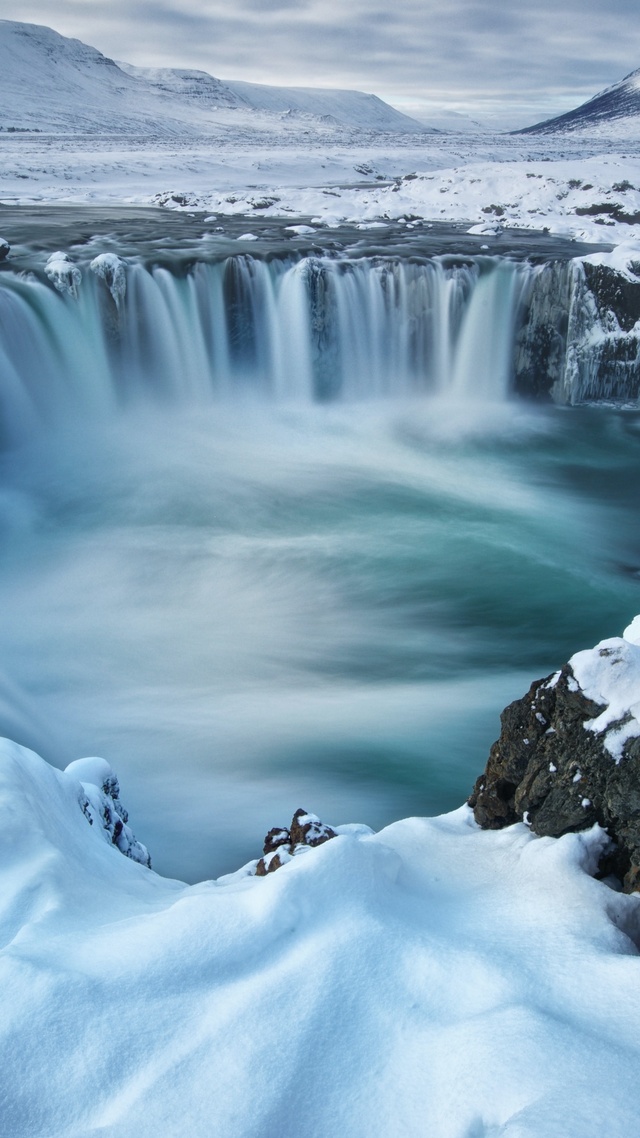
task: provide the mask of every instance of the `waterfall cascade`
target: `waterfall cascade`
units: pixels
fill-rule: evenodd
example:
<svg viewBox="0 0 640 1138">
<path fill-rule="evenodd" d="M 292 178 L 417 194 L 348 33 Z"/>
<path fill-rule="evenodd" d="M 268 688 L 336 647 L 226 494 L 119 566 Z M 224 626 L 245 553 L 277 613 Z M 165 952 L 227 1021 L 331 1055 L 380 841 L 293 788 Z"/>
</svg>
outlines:
<svg viewBox="0 0 640 1138">
<path fill-rule="evenodd" d="M 513 342 L 521 310 L 537 270 L 527 264 L 487 258 L 455 263 L 437 259 L 424 263 L 379 259 L 347 261 L 315 257 L 287 260 L 235 256 L 219 263 L 197 263 L 182 275 L 162 267 L 126 266 L 126 288 L 115 289 L 106 268 L 64 281 L 64 262 L 51 262 L 58 275 L 50 282 L 4 272 L 0 278 L 0 396 L 5 433 L 20 433 L 33 419 L 48 421 L 77 407 L 102 413 L 120 404 L 149 397 L 181 402 L 251 396 L 271 401 L 354 400 L 425 393 L 501 400 L 512 379 Z"/>
<path fill-rule="evenodd" d="M 99 256 L 83 274 L 60 253 L 44 268 L 48 279 L 5 271 L 0 276 L 0 403 L 4 438 L 21 435 L 35 424 L 93 411 L 101 415 L 120 405 L 150 397 L 175 402 L 251 397 L 271 401 L 355 400 L 430 394 L 466 401 L 501 401 L 511 390 L 534 397 L 551 395 L 562 403 L 601 397 L 635 397 L 638 384 L 637 346 L 617 342 L 626 334 L 610 312 L 603 318 L 580 263 L 568 261 L 539 265 L 497 257 L 409 259 L 375 257 L 350 260 L 327 256 L 267 259 L 238 254 L 217 263 L 194 262 L 184 271 L 134 263 L 124 266 L 113 254 Z"/>
</svg>

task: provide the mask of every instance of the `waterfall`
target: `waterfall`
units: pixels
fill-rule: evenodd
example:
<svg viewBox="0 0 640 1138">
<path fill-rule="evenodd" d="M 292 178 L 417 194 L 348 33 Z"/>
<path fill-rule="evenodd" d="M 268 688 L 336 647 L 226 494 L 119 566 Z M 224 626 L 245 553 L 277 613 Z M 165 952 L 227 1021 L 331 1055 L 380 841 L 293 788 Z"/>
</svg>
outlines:
<svg viewBox="0 0 640 1138">
<path fill-rule="evenodd" d="M 146 399 L 182 403 L 252 397 L 268 401 L 358 400 L 436 394 L 465 399 L 504 399 L 512 382 L 514 338 L 524 297 L 536 271 L 531 265 L 492 258 L 412 260 L 377 258 L 347 260 L 325 256 L 269 260 L 240 255 L 215 263 L 198 262 L 181 272 L 131 262 L 126 268 L 126 294 L 110 295 L 107 275 L 84 271 L 79 288 L 58 291 L 46 280 L 4 271 L 0 276 L 0 397 L 3 434 L 13 438 L 36 424 L 92 413 L 103 416 L 121 405 Z"/>
</svg>

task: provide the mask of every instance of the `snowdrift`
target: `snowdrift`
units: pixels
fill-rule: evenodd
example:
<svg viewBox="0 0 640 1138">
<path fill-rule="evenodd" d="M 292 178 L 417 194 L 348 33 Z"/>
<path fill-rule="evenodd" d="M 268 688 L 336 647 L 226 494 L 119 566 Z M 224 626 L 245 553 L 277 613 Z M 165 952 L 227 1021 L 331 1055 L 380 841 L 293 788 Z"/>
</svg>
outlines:
<svg viewBox="0 0 640 1138">
<path fill-rule="evenodd" d="M 191 887 L 161 878 L 146 866 L 135 837 L 106 824 L 123 816 L 116 777 L 102 759 L 81 760 L 61 772 L 12 742 L 0 746 L 0 924 L 3 991 L 1 1130 L 14 1138 L 114 1138 L 119 1135 L 260 1138 L 301 1128 L 311 1138 L 337 1131 L 349 1137 L 398 1135 L 446 1138 L 626 1138 L 637 1130 L 636 1075 L 640 1054 L 639 895 L 622 895 L 592 876 L 609 838 L 599 826 L 559 838 L 537 837 L 522 822 L 496 832 L 480 830 L 467 806 L 440 818 L 403 820 L 376 834 L 361 826 L 336 827 L 338 836 L 287 860 L 277 872 L 255 877 L 256 861 L 230 876 Z"/>
</svg>

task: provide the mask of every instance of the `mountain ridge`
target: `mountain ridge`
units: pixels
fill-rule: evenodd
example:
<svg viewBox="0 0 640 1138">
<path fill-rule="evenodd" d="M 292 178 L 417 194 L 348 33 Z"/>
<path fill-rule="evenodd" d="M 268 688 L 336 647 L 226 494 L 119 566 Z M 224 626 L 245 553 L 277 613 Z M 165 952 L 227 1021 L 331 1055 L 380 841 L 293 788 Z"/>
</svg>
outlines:
<svg viewBox="0 0 640 1138">
<path fill-rule="evenodd" d="M 233 116 L 242 111 L 255 126 L 282 120 L 283 115 L 302 117 L 322 127 L 339 127 L 410 133 L 429 133 L 429 128 L 383 102 L 377 96 L 355 91 L 315 88 L 286 88 L 218 79 L 207 72 L 185 68 L 141 68 L 117 62 L 81 40 L 69 38 L 44 25 L 0 19 L 0 128 L 7 130 L 76 133 L 142 133 L 165 136 L 206 134 L 235 125 Z"/>
<path fill-rule="evenodd" d="M 525 128 L 510 133 L 519 135 L 528 134 L 542 134 L 598 128 L 609 123 L 637 119 L 638 132 L 640 133 L 640 68 L 630 72 L 620 81 L 604 89 L 582 104 L 570 111 Z"/>
</svg>

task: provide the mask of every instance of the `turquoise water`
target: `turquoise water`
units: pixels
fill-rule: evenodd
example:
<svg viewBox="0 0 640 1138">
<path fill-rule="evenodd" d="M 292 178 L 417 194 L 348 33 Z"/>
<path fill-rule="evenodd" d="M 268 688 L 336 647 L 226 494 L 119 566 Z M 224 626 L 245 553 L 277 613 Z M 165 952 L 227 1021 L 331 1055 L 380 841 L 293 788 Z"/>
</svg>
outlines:
<svg viewBox="0 0 640 1138">
<path fill-rule="evenodd" d="M 332 822 L 363 821 L 377 827 L 408 813 L 430 814 L 459 806 L 483 767 L 504 705 L 579 649 L 620 631 L 640 608 L 640 412 L 601 408 L 535 410 L 517 403 L 471 405 L 418 398 L 335 405 L 140 407 L 18 443 L 1 458 L 0 561 L 1 728 L 60 765 L 86 754 L 104 754 L 119 772 L 134 831 L 148 844 L 158 870 L 192 879 L 223 873 L 260 852 L 263 833 L 302 805 Z"/>
</svg>

